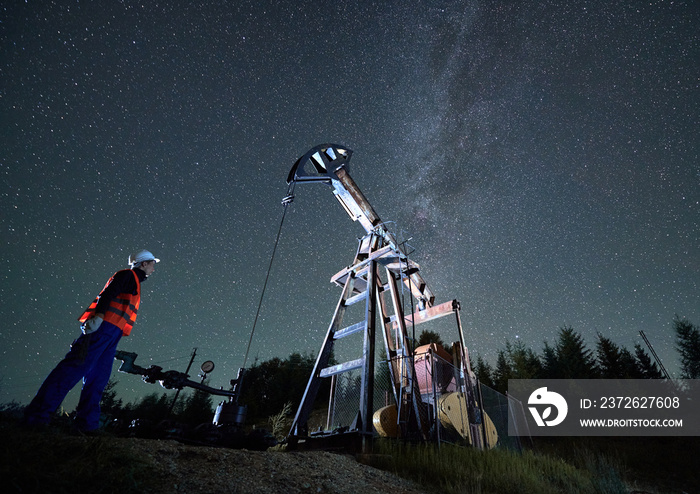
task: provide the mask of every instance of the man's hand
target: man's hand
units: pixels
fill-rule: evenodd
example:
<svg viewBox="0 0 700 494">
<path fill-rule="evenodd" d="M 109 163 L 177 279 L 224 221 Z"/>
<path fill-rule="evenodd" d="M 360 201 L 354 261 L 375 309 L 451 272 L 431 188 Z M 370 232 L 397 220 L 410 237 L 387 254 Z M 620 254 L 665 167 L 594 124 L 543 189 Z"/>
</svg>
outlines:
<svg viewBox="0 0 700 494">
<path fill-rule="evenodd" d="M 95 314 L 94 316 L 86 321 L 81 325 L 81 329 L 84 334 L 88 334 L 92 333 L 98 329 L 103 322 L 103 318 L 104 314 Z"/>
</svg>

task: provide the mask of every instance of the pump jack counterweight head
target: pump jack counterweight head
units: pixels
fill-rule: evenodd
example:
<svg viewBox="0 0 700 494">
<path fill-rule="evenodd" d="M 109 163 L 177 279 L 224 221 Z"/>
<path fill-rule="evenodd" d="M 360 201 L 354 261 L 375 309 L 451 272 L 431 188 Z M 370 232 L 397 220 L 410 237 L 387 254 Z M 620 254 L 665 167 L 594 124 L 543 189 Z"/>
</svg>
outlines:
<svg viewBox="0 0 700 494">
<path fill-rule="evenodd" d="M 287 183 L 297 182 L 301 183 L 306 182 L 323 182 L 328 183 L 337 178 L 335 172 L 344 166 L 347 171 L 349 161 L 352 155 L 352 151 L 343 146 L 335 144 L 320 144 L 311 149 L 304 155 L 296 161 L 287 178 Z"/>
</svg>

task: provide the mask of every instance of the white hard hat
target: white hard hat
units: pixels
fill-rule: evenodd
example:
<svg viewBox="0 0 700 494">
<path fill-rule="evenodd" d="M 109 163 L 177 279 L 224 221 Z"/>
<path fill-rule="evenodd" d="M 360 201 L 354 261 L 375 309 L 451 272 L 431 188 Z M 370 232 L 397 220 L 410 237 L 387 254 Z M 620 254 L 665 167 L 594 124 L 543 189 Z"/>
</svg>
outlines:
<svg viewBox="0 0 700 494">
<path fill-rule="evenodd" d="M 129 264 L 132 268 L 138 266 L 141 262 L 151 261 L 160 262 L 160 259 L 155 258 L 151 252 L 147 250 L 142 250 L 138 252 L 129 256 Z"/>
</svg>

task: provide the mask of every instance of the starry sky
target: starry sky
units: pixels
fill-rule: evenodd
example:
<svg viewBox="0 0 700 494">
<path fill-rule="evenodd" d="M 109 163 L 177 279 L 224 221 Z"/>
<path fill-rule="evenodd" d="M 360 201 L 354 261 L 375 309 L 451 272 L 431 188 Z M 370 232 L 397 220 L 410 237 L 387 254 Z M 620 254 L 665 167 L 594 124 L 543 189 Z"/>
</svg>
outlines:
<svg viewBox="0 0 700 494">
<path fill-rule="evenodd" d="M 216 362 L 210 384 L 225 387 L 243 361 L 282 214 L 287 174 L 297 158 L 319 143 L 334 142 L 354 150 L 349 172 L 382 218 L 409 242 L 438 303 L 459 299 L 468 347 L 492 362 L 505 342 L 520 339 L 539 352 L 544 341 L 553 342 L 561 326 L 573 326 L 592 347 L 597 331 L 631 349 L 643 329 L 671 372 L 678 369 L 671 325 L 675 314 L 700 325 L 700 7 L 693 1 L 386 1 L 95 1 L 5 2 L 0 13 L 0 218 L 3 271 L 0 280 L 0 401 L 28 402 L 79 332 L 77 318 L 114 272 L 125 267 L 129 253 L 146 247 L 163 260 L 143 287 L 141 311 L 132 335 L 122 340 L 119 348 L 138 353 L 137 364 L 184 370 L 196 346 L 195 370 L 204 359 Z M 325 184 L 302 184 L 288 210 L 252 342 L 249 361 L 318 352 L 340 292 L 328 279 L 351 262 L 363 229 L 346 215 Z M 120 374 L 117 390 L 127 400 L 163 389 Z M 78 399 L 74 390 L 65 403 L 70 410 Z"/>
</svg>

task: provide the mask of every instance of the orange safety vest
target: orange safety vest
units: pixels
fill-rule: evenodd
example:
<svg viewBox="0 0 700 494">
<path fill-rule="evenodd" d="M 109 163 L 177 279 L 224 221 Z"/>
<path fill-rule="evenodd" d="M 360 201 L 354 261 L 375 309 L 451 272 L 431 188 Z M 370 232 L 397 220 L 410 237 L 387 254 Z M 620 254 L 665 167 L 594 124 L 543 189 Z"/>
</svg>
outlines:
<svg viewBox="0 0 700 494">
<path fill-rule="evenodd" d="M 137 312 L 140 304 L 140 282 L 138 276 L 133 270 L 128 270 L 131 271 L 135 279 L 137 287 L 136 294 L 128 293 L 122 293 L 112 300 L 110 302 L 104 316 L 104 320 L 113 324 L 121 329 L 124 336 L 129 335 L 136 319 Z M 117 273 L 114 274 L 107 282 L 100 293 L 80 317 L 79 320 L 82 324 L 94 315 L 99 299 L 102 294 L 113 280 Z"/>
</svg>

